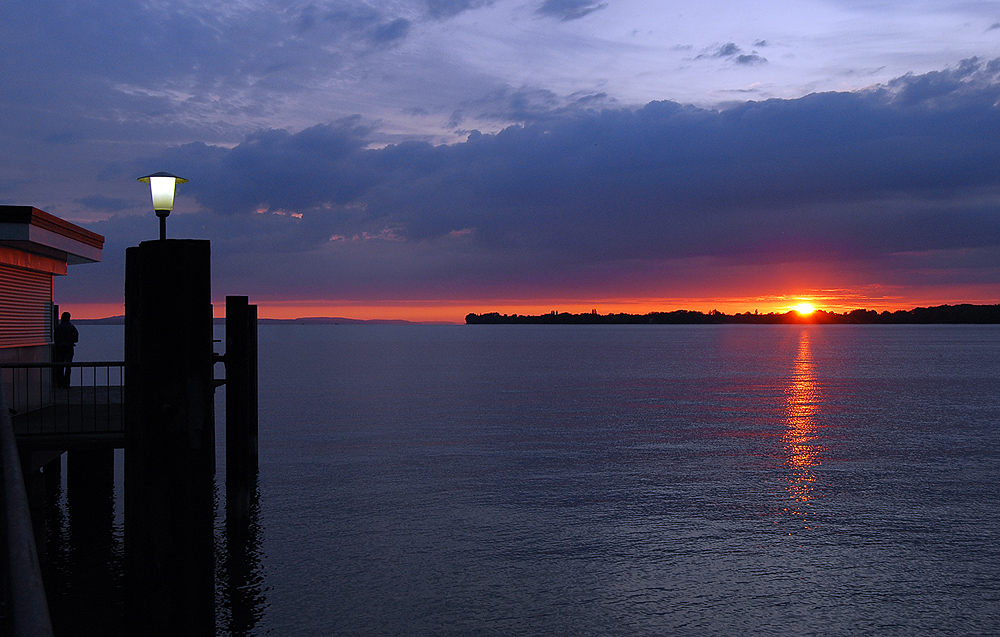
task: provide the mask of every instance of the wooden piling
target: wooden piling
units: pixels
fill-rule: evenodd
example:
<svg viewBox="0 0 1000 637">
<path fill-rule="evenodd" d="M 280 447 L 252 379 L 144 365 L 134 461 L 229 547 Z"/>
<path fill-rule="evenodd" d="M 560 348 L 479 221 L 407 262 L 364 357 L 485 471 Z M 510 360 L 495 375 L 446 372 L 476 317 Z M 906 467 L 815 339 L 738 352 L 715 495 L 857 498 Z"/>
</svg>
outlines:
<svg viewBox="0 0 1000 637">
<path fill-rule="evenodd" d="M 106 544 L 110 547 L 114 514 L 114 448 L 103 449 L 72 449 L 67 454 L 67 498 L 71 525 L 75 536 L 99 539 L 102 544 Z"/>
<path fill-rule="evenodd" d="M 227 558 L 225 566 L 230 604 L 230 631 L 234 634 L 248 634 L 255 625 L 255 610 L 261 596 L 259 585 L 255 585 L 254 572 L 259 566 L 259 526 L 257 518 L 259 508 L 258 463 L 257 307 L 249 304 L 246 296 L 226 296 L 226 303 L 226 526 Z"/>
<path fill-rule="evenodd" d="M 226 380 L 226 463 L 227 485 L 231 478 L 247 483 L 258 471 L 258 413 L 257 358 L 257 305 L 249 305 L 247 296 L 226 296 L 226 347 L 225 358 Z"/>
<path fill-rule="evenodd" d="M 126 250 L 126 444 L 125 467 L 125 552 L 130 634 L 157 635 L 214 635 L 213 501 L 214 481 L 214 397 L 210 260 L 210 242 L 195 240 L 147 241 Z"/>
<path fill-rule="evenodd" d="M 45 544 L 45 480 L 41 470 L 44 462 L 38 458 L 42 455 L 27 451 L 29 452 L 21 452 L 20 464 L 23 472 L 23 482 L 29 508 L 35 545 L 38 551 L 38 558 L 43 564 L 46 559 Z"/>
<path fill-rule="evenodd" d="M 46 492 L 54 491 L 58 490 L 61 486 L 62 470 L 61 472 L 62 457 L 62 453 L 45 463 L 42 468 Z"/>
</svg>

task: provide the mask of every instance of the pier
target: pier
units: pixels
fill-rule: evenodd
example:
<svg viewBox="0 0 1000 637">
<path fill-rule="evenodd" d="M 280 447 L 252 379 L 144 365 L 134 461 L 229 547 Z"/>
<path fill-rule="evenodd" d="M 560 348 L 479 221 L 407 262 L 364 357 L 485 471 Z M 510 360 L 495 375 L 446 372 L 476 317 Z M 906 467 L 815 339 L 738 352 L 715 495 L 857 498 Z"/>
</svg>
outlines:
<svg viewBox="0 0 1000 637">
<path fill-rule="evenodd" d="M 240 296 L 226 297 L 226 353 L 214 352 L 209 241 L 162 238 L 144 243 L 126 250 L 124 361 L 72 362 L 59 356 L 53 333 L 59 308 L 52 303 L 52 276 L 66 273 L 67 264 L 99 261 L 104 238 L 31 207 L 0 205 L 0 527 L 0 634 L 48 636 L 55 632 L 42 579 L 47 559 L 46 519 L 53 514 L 52 497 L 61 488 L 65 453 L 66 513 L 72 537 L 82 540 L 86 565 L 71 587 L 78 597 L 70 618 L 64 618 L 66 631 L 154 635 L 215 635 L 215 391 L 227 385 L 227 496 L 226 542 L 232 555 L 248 542 L 246 527 L 256 507 L 257 455 L 257 368 L 256 307 Z M 124 608 L 113 620 L 118 626 L 87 625 L 90 613 L 106 600 L 87 601 L 88 590 L 99 580 L 108 580 L 123 576 Z M 124 451 L 124 556 L 113 557 L 115 449 Z M 243 586 L 238 569 L 230 568 L 229 587 L 237 592 Z M 216 379 L 215 364 L 225 364 L 226 379 Z M 123 574 L 105 573 L 116 559 Z"/>
<path fill-rule="evenodd" d="M 4 511 L 4 527 L 16 535 L 6 539 L 7 547 L 30 547 L 18 561 L 8 556 L 8 572 L 3 579 L 8 593 L 34 590 L 27 583 L 40 580 L 39 564 L 45 564 L 45 514 L 47 493 L 61 481 L 64 453 L 71 518 L 82 501 L 108 506 L 114 490 L 114 449 L 122 449 L 133 469 L 124 486 L 134 502 L 138 497 L 148 501 L 147 507 L 133 505 L 133 517 L 125 522 L 133 546 L 170 532 L 169 522 L 176 524 L 172 535 L 184 539 L 177 551 L 191 553 L 200 563 L 190 563 L 172 576 L 172 591 L 189 590 L 194 570 L 200 569 L 203 588 L 199 597 L 175 600 L 175 610 L 149 607 L 151 601 L 171 597 L 162 591 L 128 600 L 131 608 L 173 617 L 175 627 L 193 618 L 198 623 L 185 625 L 186 634 L 210 634 L 214 629 L 211 489 L 214 482 L 214 418 L 208 423 L 210 444 L 201 455 L 194 473 L 179 483 L 175 465 L 178 452 L 155 442 L 146 455 L 161 457 L 165 463 L 150 463 L 134 445 L 136 434 L 129 445 L 127 396 L 138 394 L 126 388 L 125 361 L 93 361 L 66 363 L 0 363 L 0 389 L 8 437 L 0 440 L 6 451 L 0 462 L 7 473 L 21 477 L 21 496 L 5 496 L 4 502 L 24 503 L 17 513 Z M 227 534 L 233 538 L 232 551 L 239 551 L 250 511 L 257 471 L 256 372 L 256 307 L 247 303 L 246 297 L 227 297 L 227 354 L 205 357 L 209 369 L 223 362 L 233 391 L 227 393 L 228 417 L 226 451 L 232 465 L 227 473 Z M 207 500 L 195 519 L 160 518 L 156 524 L 135 517 L 135 512 L 147 511 L 165 498 L 175 500 L 174 505 L 190 505 L 191 489 L 199 489 Z M 0 613 L 10 627 L 49 616 L 43 589 L 33 603 L 4 603 Z M 71 387 L 58 387 L 52 380 L 56 369 L 71 368 Z M 228 382 L 210 375 L 202 379 L 206 398 L 210 399 L 216 387 Z M 3 487 L 14 490 L 13 480 L 6 479 Z M 134 583 L 136 593 L 146 584 L 141 580 Z M 189 614 L 192 608 L 201 606 L 199 615 Z M 192 545 L 192 530 L 201 528 L 197 535 Z M 140 427 L 133 410 L 133 427 Z M 136 471 L 155 472 L 153 477 Z M 159 497 L 150 489 L 160 489 Z"/>
<path fill-rule="evenodd" d="M 16 363 L 0 364 L 0 374 L 7 390 L 14 433 L 21 451 L 30 451 L 111 448 L 125 448 L 124 379 L 124 361 L 104 362 L 40 363 Z M 72 375 L 80 380 L 67 388 L 54 387 L 50 379 L 54 370 L 69 367 Z"/>
</svg>

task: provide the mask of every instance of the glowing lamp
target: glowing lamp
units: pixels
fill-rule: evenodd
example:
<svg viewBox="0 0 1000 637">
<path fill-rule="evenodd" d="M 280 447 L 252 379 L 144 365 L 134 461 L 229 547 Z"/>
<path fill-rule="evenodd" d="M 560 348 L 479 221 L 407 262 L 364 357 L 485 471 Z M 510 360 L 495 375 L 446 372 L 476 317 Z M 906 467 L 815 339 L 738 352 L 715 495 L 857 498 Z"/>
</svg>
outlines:
<svg viewBox="0 0 1000 637">
<path fill-rule="evenodd" d="M 164 172 L 159 172 L 138 178 L 138 181 L 150 184 L 153 207 L 156 214 L 160 221 L 160 240 L 166 239 L 166 218 L 172 210 L 174 202 L 176 183 L 185 183 L 189 180 Z"/>
</svg>

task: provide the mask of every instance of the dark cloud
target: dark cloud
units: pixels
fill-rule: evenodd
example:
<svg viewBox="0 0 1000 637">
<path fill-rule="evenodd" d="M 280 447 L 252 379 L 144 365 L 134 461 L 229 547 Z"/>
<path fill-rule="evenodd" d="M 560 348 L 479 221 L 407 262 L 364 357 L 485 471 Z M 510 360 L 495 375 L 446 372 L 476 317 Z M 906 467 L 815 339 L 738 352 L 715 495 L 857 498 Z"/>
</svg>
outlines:
<svg viewBox="0 0 1000 637">
<path fill-rule="evenodd" d="M 371 131 L 355 119 L 293 133 L 262 130 L 231 150 L 195 144 L 174 149 L 165 159 L 199 177 L 184 187 L 206 208 L 230 216 L 262 212 L 302 215 L 300 226 L 314 228 L 284 245 L 312 251 L 334 236 L 391 240 L 400 246 L 464 236 L 481 251 L 541 255 L 574 263 L 641 258 L 709 257 L 772 261 L 874 257 L 908 251 L 970 248 L 996 244 L 1000 231 L 1000 117 L 1000 64 L 970 61 L 955 69 L 899 79 L 886 86 L 860 92 L 815 94 L 800 99 L 742 103 L 717 111 L 658 101 L 639 109 L 574 110 L 488 135 L 473 133 L 465 143 L 443 146 L 412 142 L 371 150 L 366 143 Z"/>
<path fill-rule="evenodd" d="M 5 126 L 0 127 L 0 143 L 11 152 L 16 145 L 35 146 L 39 141 L 70 146 L 112 139 L 143 140 L 163 144 L 198 138 L 208 142 L 240 139 L 248 122 L 273 120 L 272 114 L 301 95 L 313 95 L 316 86 L 374 51 L 402 41 L 412 30 L 409 20 L 362 3 L 337 0 L 293 5 L 269 1 L 238 3 L 174 3 L 115 0 L 99 3 L 73 3 L 39 0 L 31 5 L 4 12 L 0 59 L 18 71 L 4 74 L 4 92 L 19 98 L 4 105 Z"/>
<path fill-rule="evenodd" d="M 184 188 L 210 210 L 224 214 L 270 211 L 300 212 L 336 204 L 350 203 L 377 176 L 365 171 L 369 168 L 357 159 L 362 157 L 371 129 L 362 125 L 356 116 L 333 124 L 315 126 L 294 135 L 284 130 L 263 130 L 250 136 L 232 150 L 196 143 L 174 148 L 164 156 L 135 170 L 144 170 L 155 164 L 171 166 L 176 174 L 200 176 Z"/>
<path fill-rule="evenodd" d="M 994 78 L 1000 75 L 1000 58 L 984 63 L 975 57 L 961 62 L 956 68 L 943 71 L 935 71 L 920 75 L 908 74 L 887 83 L 888 88 L 893 92 L 895 103 L 910 106 L 919 105 L 949 109 L 959 108 L 973 100 L 977 100 L 983 97 L 983 86 L 984 78 Z"/>
<path fill-rule="evenodd" d="M 744 65 L 754 65 L 765 64 L 767 63 L 767 59 L 756 54 L 742 54 L 735 57 L 734 60 L 737 64 Z"/>
<path fill-rule="evenodd" d="M 95 195 L 74 200 L 89 209 L 102 212 L 119 212 L 133 208 L 133 203 L 129 201 L 119 198 L 112 198 Z"/>
<path fill-rule="evenodd" d="M 403 18 L 399 18 L 390 22 L 380 25 L 373 29 L 371 37 L 372 41 L 380 45 L 388 45 L 405 38 L 409 32 L 411 27 L 411 22 Z"/>
<path fill-rule="evenodd" d="M 329 5 L 322 11 L 314 4 L 310 4 L 303 8 L 298 22 L 303 28 L 298 29 L 302 32 L 311 28 L 324 25 L 331 28 L 336 33 L 346 33 L 364 31 L 379 23 L 384 18 L 380 13 L 367 4 L 354 2 L 340 2 Z"/>
<path fill-rule="evenodd" d="M 723 45 L 714 53 L 714 57 L 731 57 L 740 54 L 742 50 L 739 46 L 731 42 Z"/>
<path fill-rule="evenodd" d="M 733 42 L 729 42 L 711 51 L 700 54 L 694 59 L 715 58 L 723 58 L 731 60 L 737 64 L 748 66 L 758 65 L 767 63 L 767 59 L 759 55 L 755 52 L 747 53 L 743 53 L 743 49 Z"/>
<path fill-rule="evenodd" d="M 426 0 L 428 16 L 437 19 L 447 19 L 465 11 L 493 4 L 493 0 Z"/>
<path fill-rule="evenodd" d="M 591 0 L 547 0 L 537 9 L 537 13 L 545 16 L 558 18 L 562 21 L 569 21 L 581 18 L 589 14 L 607 7 L 607 2 L 595 2 Z"/>
<path fill-rule="evenodd" d="M 509 87 L 503 87 L 477 99 L 464 101 L 459 109 L 453 112 L 449 121 L 449 127 L 458 128 L 466 118 L 472 117 L 480 121 L 531 123 L 536 123 L 576 116 L 580 113 L 595 109 L 612 107 L 616 102 L 605 93 L 579 93 L 564 97 L 545 89 L 523 87 L 516 89 Z"/>
</svg>

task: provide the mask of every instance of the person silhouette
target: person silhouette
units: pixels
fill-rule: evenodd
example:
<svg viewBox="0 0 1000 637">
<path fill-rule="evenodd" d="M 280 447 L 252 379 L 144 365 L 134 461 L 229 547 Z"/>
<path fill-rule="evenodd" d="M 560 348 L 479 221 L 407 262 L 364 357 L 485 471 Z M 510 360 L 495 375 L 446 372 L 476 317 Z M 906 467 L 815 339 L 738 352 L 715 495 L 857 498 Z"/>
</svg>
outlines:
<svg viewBox="0 0 1000 637">
<path fill-rule="evenodd" d="M 78 329 L 70 323 L 71 316 L 69 312 L 63 312 L 59 323 L 54 330 L 54 362 L 72 362 L 74 354 L 74 348 L 79 339 Z M 56 368 L 56 378 L 57 386 L 61 388 L 68 388 L 70 384 L 71 367 L 66 366 Z"/>
</svg>

